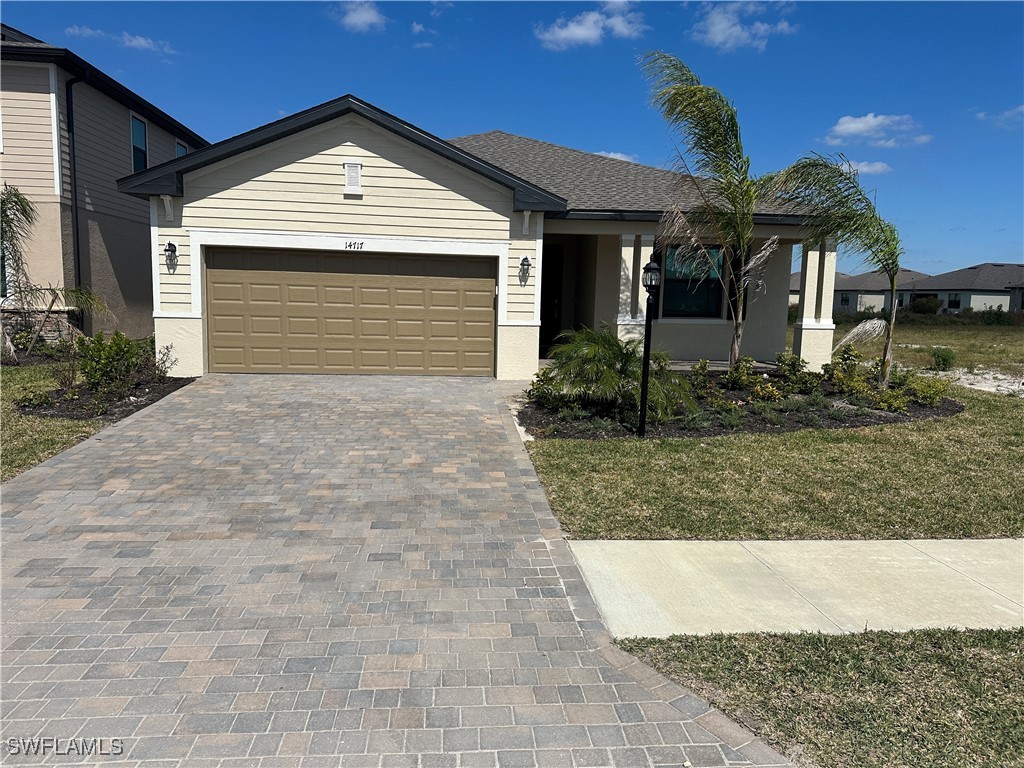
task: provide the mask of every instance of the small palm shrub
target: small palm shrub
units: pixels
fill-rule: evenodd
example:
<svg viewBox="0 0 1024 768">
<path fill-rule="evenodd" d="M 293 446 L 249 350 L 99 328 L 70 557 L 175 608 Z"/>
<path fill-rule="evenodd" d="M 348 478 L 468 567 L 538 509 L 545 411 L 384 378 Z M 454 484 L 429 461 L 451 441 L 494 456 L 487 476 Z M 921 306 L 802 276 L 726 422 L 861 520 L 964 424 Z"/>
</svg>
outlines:
<svg viewBox="0 0 1024 768">
<path fill-rule="evenodd" d="M 530 401 L 549 409 L 583 408 L 596 416 L 613 419 L 624 425 L 632 426 L 638 421 L 642 363 L 642 343 L 638 340 L 622 340 L 606 326 L 598 330 L 588 328 L 564 332 L 550 352 L 551 365 L 537 375 L 526 394 Z M 670 370 L 668 355 L 655 352 L 651 357 L 648 403 L 648 419 L 654 423 L 663 423 L 672 417 L 681 406 L 690 403 L 688 388 L 682 377 Z"/>
</svg>

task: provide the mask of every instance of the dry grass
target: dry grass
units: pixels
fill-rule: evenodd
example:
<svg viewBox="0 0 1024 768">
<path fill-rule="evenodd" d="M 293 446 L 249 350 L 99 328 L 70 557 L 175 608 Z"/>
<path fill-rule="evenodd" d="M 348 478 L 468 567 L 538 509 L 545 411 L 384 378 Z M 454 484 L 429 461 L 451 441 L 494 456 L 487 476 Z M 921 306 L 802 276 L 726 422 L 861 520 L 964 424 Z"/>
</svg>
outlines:
<svg viewBox="0 0 1024 768">
<path fill-rule="evenodd" d="M 935 630 L 900 633 L 870 632 L 847 635 L 799 634 L 742 634 L 621 640 L 619 645 L 669 677 L 706 698 L 725 713 L 745 723 L 781 751 L 801 756 L 820 768 L 1011 768 L 1024 763 L 1024 630 Z"/>
<path fill-rule="evenodd" d="M 897 322 L 894 340 L 894 360 L 901 365 L 928 369 L 933 363 L 931 349 L 941 346 L 953 349 L 956 354 L 955 368 L 977 368 L 999 371 L 1010 374 L 1024 373 L 1024 328 L 1010 326 L 958 325 L 901 325 Z M 884 336 L 855 345 L 869 358 L 881 356 Z M 854 325 L 840 325 L 836 331 L 836 343 L 852 329 Z M 788 333 L 788 347 L 792 349 L 792 325 Z"/>
<path fill-rule="evenodd" d="M 48 366 L 4 366 L 0 375 L 0 480 L 5 481 L 33 466 L 63 451 L 98 431 L 102 425 L 95 421 L 86 421 L 44 418 L 22 414 L 14 405 L 14 399 L 25 393 L 51 390 L 54 385 Z"/>
<path fill-rule="evenodd" d="M 572 536 L 581 539 L 881 539 L 1024 536 L 1024 485 L 1018 479 L 1024 463 L 1024 400 L 957 389 L 955 394 L 967 407 L 958 417 L 856 429 L 811 429 L 775 435 L 752 434 L 696 439 L 582 441 L 551 439 L 529 443 L 529 450 L 557 517 Z"/>
</svg>

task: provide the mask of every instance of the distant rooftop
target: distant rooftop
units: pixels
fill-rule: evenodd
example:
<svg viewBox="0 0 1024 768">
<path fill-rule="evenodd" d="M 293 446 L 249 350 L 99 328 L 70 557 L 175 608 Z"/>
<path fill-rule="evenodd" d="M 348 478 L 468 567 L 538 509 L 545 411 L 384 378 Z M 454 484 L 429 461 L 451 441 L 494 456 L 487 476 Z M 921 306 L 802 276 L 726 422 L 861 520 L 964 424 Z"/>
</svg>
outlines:
<svg viewBox="0 0 1024 768">
<path fill-rule="evenodd" d="M 975 291 L 1007 291 L 1011 285 L 1024 282 L 1024 264 L 1016 263 L 983 263 L 914 281 L 913 290 L 920 291 L 952 290 Z"/>
</svg>

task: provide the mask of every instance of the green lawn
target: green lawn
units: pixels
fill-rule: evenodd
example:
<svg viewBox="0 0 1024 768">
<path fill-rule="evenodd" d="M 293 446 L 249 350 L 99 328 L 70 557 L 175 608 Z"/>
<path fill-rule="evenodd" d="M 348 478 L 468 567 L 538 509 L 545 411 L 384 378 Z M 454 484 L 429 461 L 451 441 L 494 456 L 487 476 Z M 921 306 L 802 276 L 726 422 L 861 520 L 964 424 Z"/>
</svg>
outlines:
<svg viewBox="0 0 1024 768">
<path fill-rule="evenodd" d="M 528 446 L 557 518 L 572 537 L 580 539 L 789 539 L 812 538 L 883 539 L 1024 536 L 1024 484 L 1019 479 L 1024 460 L 1024 400 L 956 388 L 953 395 L 966 404 L 966 412 L 951 418 L 854 429 L 811 429 L 780 434 L 742 434 L 700 439 L 642 440 L 537 440 Z"/>
<path fill-rule="evenodd" d="M 955 368 L 981 368 L 1015 374 L 1024 373 L 1024 327 L 969 325 L 929 326 L 901 325 L 897 321 L 894 338 L 894 358 L 898 364 L 920 368 L 930 367 L 933 363 L 931 348 L 938 346 L 950 347 L 956 352 Z M 880 338 L 869 342 L 858 343 L 857 347 L 868 358 L 879 357 L 882 352 L 884 339 Z M 842 324 L 841 318 L 834 335 L 836 344 L 853 328 L 853 324 Z M 792 349 L 792 326 L 789 327 L 788 348 Z"/>
<path fill-rule="evenodd" d="M 53 390 L 54 383 L 46 365 L 30 366 L 4 366 L 0 372 L 0 480 L 6 480 L 58 453 L 97 432 L 101 426 L 100 422 L 45 418 L 23 415 L 14 405 L 14 400 L 25 392 Z"/>
<path fill-rule="evenodd" d="M 795 750 L 819 768 L 1013 768 L 1024 763 L 1024 630 L 919 630 L 905 633 L 871 632 L 846 635 L 743 634 L 620 640 L 618 645 L 747 725 L 783 753 Z"/>
</svg>

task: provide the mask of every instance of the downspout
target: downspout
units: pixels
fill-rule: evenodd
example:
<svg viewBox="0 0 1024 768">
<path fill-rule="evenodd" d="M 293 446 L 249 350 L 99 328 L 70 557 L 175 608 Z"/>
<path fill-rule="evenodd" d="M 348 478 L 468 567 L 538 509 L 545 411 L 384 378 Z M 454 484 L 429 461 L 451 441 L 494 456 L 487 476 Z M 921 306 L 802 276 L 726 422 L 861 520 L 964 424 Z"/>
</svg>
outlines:
<svg viewBox="0 0 1024 768">
<path fill-rule="evenodd" d="M 77 181 L 77 168 L 75 146 L 73 93 L 73 86 L 85 79 L 80 77 L 73 77 L 66 82 L 65 96 L 66 118 L 69 146 L 70 183 L 71 201 L 72 231 L 73 264 L 74 268 L 74 288 L 80 288 L 82 284 L 82 264 L 79 225 L 79 199 Z M 84 325 L 84 314 L 75 312 L 75 323 L 81 330 Z"/>
</svg>

